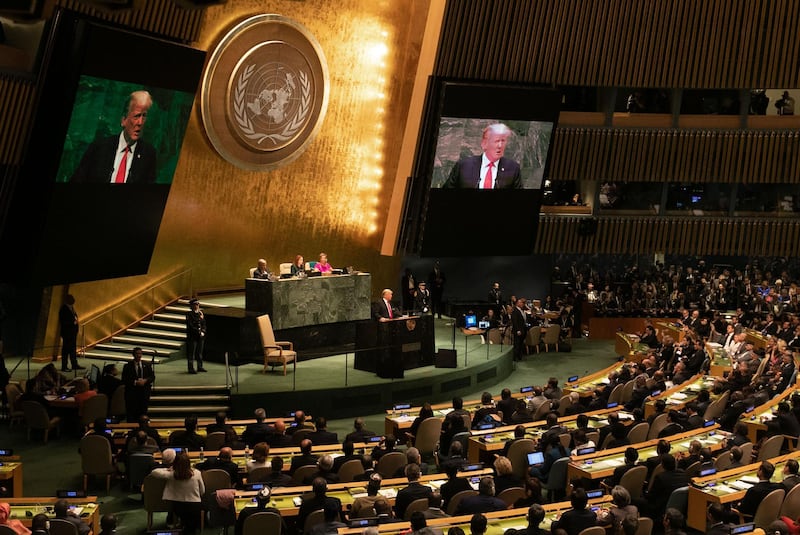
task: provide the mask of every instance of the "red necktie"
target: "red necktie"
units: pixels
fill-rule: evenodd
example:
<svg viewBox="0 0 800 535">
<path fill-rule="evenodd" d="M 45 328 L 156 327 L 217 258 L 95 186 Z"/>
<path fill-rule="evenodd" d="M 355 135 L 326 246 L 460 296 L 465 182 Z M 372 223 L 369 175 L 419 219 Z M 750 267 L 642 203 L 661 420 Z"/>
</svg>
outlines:
<svg viewBox="0 0 800 535">
<path fill-rule="evenodd" d="M 484 180 L 483 179 L 482 189 L 492 189 L 492 169 L 494 165 L 494 162 L 489 162 Z"/>
<path fill-rule="evenodd" d="M 127 162 L 127 157 L 130 149 L 127 145 L 123 151 L 123 155 L 117 172 L 115 178 L 115 183 L 125 183 Z"/>
<path fill-rule="evenodd" d="M 389 315 L 389 319 L 393 319 L 393 314 L 391 304 L 387 301 L 386 303 Z"/>
</svg>

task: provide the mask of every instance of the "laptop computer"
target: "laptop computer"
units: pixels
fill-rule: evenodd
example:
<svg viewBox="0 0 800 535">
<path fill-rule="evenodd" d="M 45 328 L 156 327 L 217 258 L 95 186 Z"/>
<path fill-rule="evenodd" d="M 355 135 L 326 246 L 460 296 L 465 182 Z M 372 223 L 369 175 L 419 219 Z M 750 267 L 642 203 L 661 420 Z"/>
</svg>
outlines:
<svg viewBox="0 0 800 535">
<path fill-rule="evenodd" d="M 543 452 L 537 452 L 531 452 L 527 454 L 527 460 L 528 466 L 539 466 L 543 465 L 545 461 Z"/>
</svg>

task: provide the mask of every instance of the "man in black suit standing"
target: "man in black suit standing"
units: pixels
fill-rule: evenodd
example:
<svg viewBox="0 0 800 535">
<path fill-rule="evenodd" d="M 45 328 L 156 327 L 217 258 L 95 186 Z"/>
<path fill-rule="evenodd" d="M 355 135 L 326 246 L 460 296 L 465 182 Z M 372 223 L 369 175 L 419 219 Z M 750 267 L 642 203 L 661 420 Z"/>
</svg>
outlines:
<svg viewBox="0 0 800 535">
<path fill-rule="evenodd" d="M 121 122 L 122 130 L 120 134 L 96 140 L 90 144 L 71 178 L 71 182 L 88 183 L 123 184 L 123 183 L 154 184 L 157 176 L 156 168 L 157 158 L 155 148 L 141 138 L 149 109 L 152 105 L 152 96 L 146 91 L 136 91 L 131 93 L 122 113 Z"/>
<path fill-rule="evenodd" d="M 188 371 L 189 374 L 195 374 L 198 372 L 206 372 L 203 366 L 203 352 L 206 333 L 206 321 L 203 313 L 200 309 L 200 305 L 198 299 L 190 299 L 190 311 L 186 313 L 186 324 L 187 346 L 186 350 Z M 195 372 L 194 361 L 197 361 L 197 369 Z"/>
<path fill-rule="evenodd" d="M 524 309 L 525 305 L 525 298 L 518 298 L 512 311 L 511 317 L 512 329 L 514 338 L 513 357 L 515 361 L 521 361 L 522 359 L 523 350 L 528 328 Z"/>
<path fill-rule="evenodd" d="M 65 299 L 59 310 L 59 315 L 60 335 L 62 339 L 62 360 L 61 371 L 69 371 L 68 363 L 71 359 L 72 369 L 77 370 L 86 369 L 82 366 L 79 366 L 77 360 L 77 338 L 79 331 L 79 326 L 78 317 L 74 307 L 75 299 L 73 295 L 68 294 Z"/>
<path fill-rule="evenodd" d="M 443 188 L 492 189 L 515 189 L 523 187 L 519 163 L 504 157 L 505 149 L 512 132 L 505 124 L 497 123 L 488 126 L 484 129 L 481 142 L 482 154 L 478 156 L 465 157 L 455 164 L 448 178 L 444 184 Z"/>
<path fill-rule="evenodd" d="M 384 289 L 381 293 L 381 299 L 374 303 L 373 304 L 373 318 L 379 321 L 384 322 L 395 318 L 400 317 L 400 313 L 392 303 L 393 291 L 390 289 Z"/>
<path fill-rule="evenodd" d="M 155 379 L 155 375 L 151 364 L 142 361 L 142 349 L 137 347 L 132 350 L 133 360 L 125 364 L 122 373 L 122 381 L 125 386 L 125 393 L 126 415 L 128 422 L 137 422 L 140 416 L 147 413 L 152 385 Z"/>
</svg>

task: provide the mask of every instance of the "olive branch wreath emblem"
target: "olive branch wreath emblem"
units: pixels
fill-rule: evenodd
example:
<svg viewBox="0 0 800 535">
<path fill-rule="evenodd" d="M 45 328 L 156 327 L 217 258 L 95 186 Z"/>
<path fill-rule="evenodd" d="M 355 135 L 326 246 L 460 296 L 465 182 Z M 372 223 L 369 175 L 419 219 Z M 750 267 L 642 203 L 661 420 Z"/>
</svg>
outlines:
<svg viewBox="0 0 800 535">
<path fill-rule="evenodd" d="M 299 76 L 302 94 L 298 111 L 279 134 L 267 134 L 254 130 L 252 122 L 246 113 L 245 94 L 247 82 L 252 75 L 255 68 L 255 64 L 246 67 L 240 75 L 234 93 L 234 119 L 246 138 L 254 140 L 259 144 L 266 140 L 270 140 L 274 144 L 291 139 L 303 125 L 310 110 L 310 86 L 307 73 L 299 71 Z"/>
</svg>

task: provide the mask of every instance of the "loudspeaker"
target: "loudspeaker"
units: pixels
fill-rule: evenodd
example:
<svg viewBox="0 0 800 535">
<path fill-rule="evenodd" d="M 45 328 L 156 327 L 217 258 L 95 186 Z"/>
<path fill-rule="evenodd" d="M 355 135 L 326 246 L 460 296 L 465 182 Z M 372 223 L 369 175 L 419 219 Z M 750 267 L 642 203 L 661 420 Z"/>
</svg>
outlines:
<svg viewBox="0 0 800 535">
<path fill-rule="evenodd" d="M 457 354 L 456 350 L 446 349 L 439 349 L 435 357 L 435 368 L 457 368 Z"/>
</svg>

